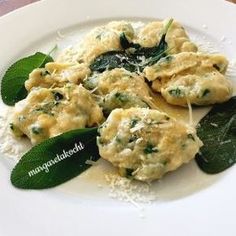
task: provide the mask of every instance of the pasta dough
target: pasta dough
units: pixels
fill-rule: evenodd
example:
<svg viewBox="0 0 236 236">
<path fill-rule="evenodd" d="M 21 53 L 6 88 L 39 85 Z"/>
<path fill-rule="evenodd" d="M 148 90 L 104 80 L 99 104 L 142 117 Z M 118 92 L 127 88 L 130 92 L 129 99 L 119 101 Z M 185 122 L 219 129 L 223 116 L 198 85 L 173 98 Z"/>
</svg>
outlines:
<svg viewBox="0 0 236 236">
<path fill-rule="evenodd" d="M 150 181 L 161 178 L 165 173 L 176 169 L 184 163 L 186 163 L 193 159 L 201 146 L 202 143 L 197 136 L 195 129 L 190 126 L 177 121 L 166 114 L 160 111 L 143 108 L 131 108 L 129 109 L 114 109 L 111 113 L 104 124 L 100 127 L 99 131 L 100 135 L 97 139 L 97 143 L 99 148 L 99 152 L 102 157 L 110 162 L 115 166 L 119 168 L 121 172 L 128 174 L 134 178 L 143 181 Z"/>
</svg>

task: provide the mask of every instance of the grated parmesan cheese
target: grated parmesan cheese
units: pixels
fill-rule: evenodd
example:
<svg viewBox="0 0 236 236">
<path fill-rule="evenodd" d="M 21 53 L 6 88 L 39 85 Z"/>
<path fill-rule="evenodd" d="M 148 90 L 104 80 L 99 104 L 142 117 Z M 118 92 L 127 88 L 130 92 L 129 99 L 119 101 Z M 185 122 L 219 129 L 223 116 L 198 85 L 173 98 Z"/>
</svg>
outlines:
<svg viewBox="0 0 236 236">
<path fill-rule="evenodd" d="M 0 141 L 1 139 L 0 146 L 0 153 L 4 154 L 6 157 L 16 160 L 14 161 L 19 161 L 19 160 L 23 154 L 27 152 L 32 146 L 29 140 L 27 139 L 20 139 L 13 136 L 10 130 L 9 125 L 13 111 L 13 108 L 4 106 L 1 103 L 1 109 L 2 111 L 0 115 Z"/>
<path fill-rule="evenodd" d="M 138 124 L 134 127 L 130 129 L 130 132 L 133 133 L 144 128 L 146 126 L 144 124 L 140 122 L 139 124 Z"/>
<path fill-rule="evenodd" d="M 157 199 L 157 197 L 156 193 L 151 190 L 151 186 L 149 184 L 136 181 L 123 177 L 113 174 L 106 174 L 105 177 L 110 189 L 109 195 L 111 198 L 130 203 L 132 204 L 139 209 L 143 209 L 143 206 L 140 205 L 140 203 L 146 204 L 150 204 Z"/>
<path fill-rule="evenodd" d="M 217 46 L 215 43 L 207 41 L 205 36 L 204 36 L 195 35 L 191 37 L 194 42 L 198 45 L 198 48 L 199 52 L 206 53 L 210 54 L 219 53 L 219 49 L 218 51 Z"/>
<path fill-rule="evenodd" d="M 96 166 L 97 164 L 97 162 L 91 160 L 87 160 L 86 159 L 85 164 L 93 166 Z"/>
<path fill-rule="evenodd" d="M 218 127 L 218 125 L 214 123 L 210 123 L 211 126 Z"/>
<path fill-rule="evenodd" d="M 229 77 L 236 77 L 236 60 L 231 60 L 229 63 L 226 73 L 226 76 Z"/>
<path fill-rule="evenodd" d="M 227 141 L 223 141 L 219 144 L 221 145 L 229 143 L 231 143 L 231 140 L 225 140 Z"/>
</svg>

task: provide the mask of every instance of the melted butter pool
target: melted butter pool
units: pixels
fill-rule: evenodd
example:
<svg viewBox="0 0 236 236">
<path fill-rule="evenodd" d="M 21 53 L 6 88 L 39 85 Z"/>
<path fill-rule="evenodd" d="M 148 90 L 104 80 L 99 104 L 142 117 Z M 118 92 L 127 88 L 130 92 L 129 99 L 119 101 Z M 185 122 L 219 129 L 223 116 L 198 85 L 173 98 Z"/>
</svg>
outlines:
<svg viewBox="0 0 236 236">
<path fill-rule="evenodd" d="M 155 93 L 154 95 L 153 93 L 153 97 L 155 105 L 162 111 L 166 113 L 170 116 L 182 121 L 186 123 L 189 123 L 189 109 L 184 107 L 176 106 L 168 104 L 163 98 L 160 94 Z M 211 108 L 211 107 L 207 106 L 209 107 L 193 107 L 193 115 L 192 113 L 193 119 L 193 125 L 196 126 L 203 117 L 208 113 Z"/>
</svg>

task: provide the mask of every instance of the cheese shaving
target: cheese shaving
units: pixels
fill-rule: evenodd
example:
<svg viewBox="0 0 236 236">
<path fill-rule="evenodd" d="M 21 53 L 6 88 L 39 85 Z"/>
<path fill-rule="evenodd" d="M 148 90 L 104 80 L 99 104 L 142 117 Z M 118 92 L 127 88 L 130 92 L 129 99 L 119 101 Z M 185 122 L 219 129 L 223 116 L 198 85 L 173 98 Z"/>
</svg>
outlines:
<svg viewBox="0 0 236 236">
<path fill-rule="evenodd" d="M 188 98 L 186 96 L 187 106 L 188 104 L 189 116 L 189 125 L 193 126 L 193 113 L 191 104 Z"/>
<path fill-rule="evenodd" d="M 146 126 L 142 123 L 140 123 L 138 124 L 134 127 L 130 129 L 130 132 L 133 133 L 139 130 L 140 130 Z"/>
<path fill-rule="evenodd" d="M 91 160 L 86 160 L 85 164 L 94 166 L 98 165 L 96 164 L 98 163 Z"/>
</svg>

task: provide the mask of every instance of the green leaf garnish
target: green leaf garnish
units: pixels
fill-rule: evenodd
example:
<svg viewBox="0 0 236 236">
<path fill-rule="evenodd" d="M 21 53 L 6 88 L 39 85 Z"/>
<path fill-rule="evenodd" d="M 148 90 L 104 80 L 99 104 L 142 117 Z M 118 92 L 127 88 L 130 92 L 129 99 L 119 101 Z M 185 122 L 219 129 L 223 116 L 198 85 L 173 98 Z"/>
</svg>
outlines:
<svg viewBox="0 0 236 236">
<path fill-rule="evenodd" d="M 120 35 L 120 44 L 123 49 L 127 49 L 131 47 L 131 44 L 127 38 L 124 32 Z"/>
<path fill-rule="evenodd" d="M 209 89 L 205 89 L 202 94 L 202 97 L 206 97 L 210 92 L 210 90 Z"/>
<path fill-rule="evenodd" d="M 147 143 L 147 144 L 144 150 L 143 150 L 145 154 L 149 154 L 158 152 L 158 150 L 155 146 L 150 143 Z"/>
<path fill-rule="evenodd" d="M 169 51 L 168 46 L 166 40 L 166 35 L 174 19 L 171 19 L 166 25 L 163 30 L 161 38 L 159 43 L 153 47 L 142 47 L 138 44 L 129 41 L 123 32 L 120 36 L 120 45 L 125 50 L 121 51 L 109 51 L 102 54 L 95 58 L 95 60 L 91 63 L 90 68 L 93 72 L 94 71 L 102 72 L 106 70 L 110 70 L 116 68 L 124 68 L 132 72 L 137 71 L 141 71 L 147 66 L 153 65 L 157 62 L 162 58 L 167 56 L 167 52 Z M 129 51 L 130 47 L 134 50 Z"/>
<path fill-rule="evenodd" d="M 136 43 L 130 42 L 127 38 L 124 32 L 122 34 L 121 32 L 120 39 L 120 43 L 121 47 L 125 50 L 129 48 L 133 48 L 137 49 L 141 47 L 142 46 Z"/>
<path fill-rule="evenodd" d="M 36 68 L 40 68 L 44 67 L 46 63 L 50 62 L 54 62 L 51 56 L 40 52 L 35 53 L 35 54 L 25 58 L 19 60 L 10 66 L 3 77 L 1 85 L 1 94 L 3 102 L 8 105 L 12 106 L 17 102 L 23 99 L 27 96 L 28 93 L 24 85 L 25 82 L 28 78 L 30 73 Z"/>
<path fill-rule="evenodd" d="M 183 97 L 183 95 L 182 91 L 178 88 L 174 89 L 172 89 L 168 91 L 171 96 L 176 97 Z"/>
<path fill-rule="evenodd" d="M 87 128 L 83 129 L 79 129 L 70 131 L 45 141 L 33 147 L 29 152 L 25 154 L 14 168 L 11 174 L 11 182 L 15 187 L 25 189 L 41 189 L 54 187 L 67 181 L 75 177 L 88 169 L 92 165 L 86 164 L 86 160 L 90 160 L 95 161 L 99 159 L 99 154 L 96 142 L 97 128 Z"/>
<path fill-rule="evenodd" d="M 197 163 L 202 170 L 207 173 L 212 174 L 219 173 L 232 166 L 236 161 L 236 97 L 233 97 L 228 101 L 222 104 L 215 105 L 211 111 L 201 120 L 199 128 L 197 129 L 197 133 L 200 139 L 203 141 L 204 145 L 200 150 L 200 154 L 197 155 L 196 159 Z"/>
<path fill-rule="evenodd" d="M 95 59 L 90 66 L 90 68 L 93 72 L 94 71 L 102 72 L 106 70 L 111 70 L 117 68 L 124 68 L 129 71 L 134 72 L 137 68 L 136 60 L 133 56 L 126 53 L 127 52 L 119 51 L 110 51 L 100 55 L 96 58 Z"/>
<path fill-rule="evenodd" d="M 136 50 L 135 54 L 139 56 L 143 56 L 147 59 L 149 59 L 145 65 L 145 66 L 149 66 L 154 64 L 162 58 L 167 56 L 168 49 L 168 45 L 166 41 L 166 35 L 170 27 L 173 22 L 173 19 L 170 19 L 163 29 L 162 34 L 160 41 L 157 46 L 151 47 L 141 47 L 137 50 Z"/>
</svg>

